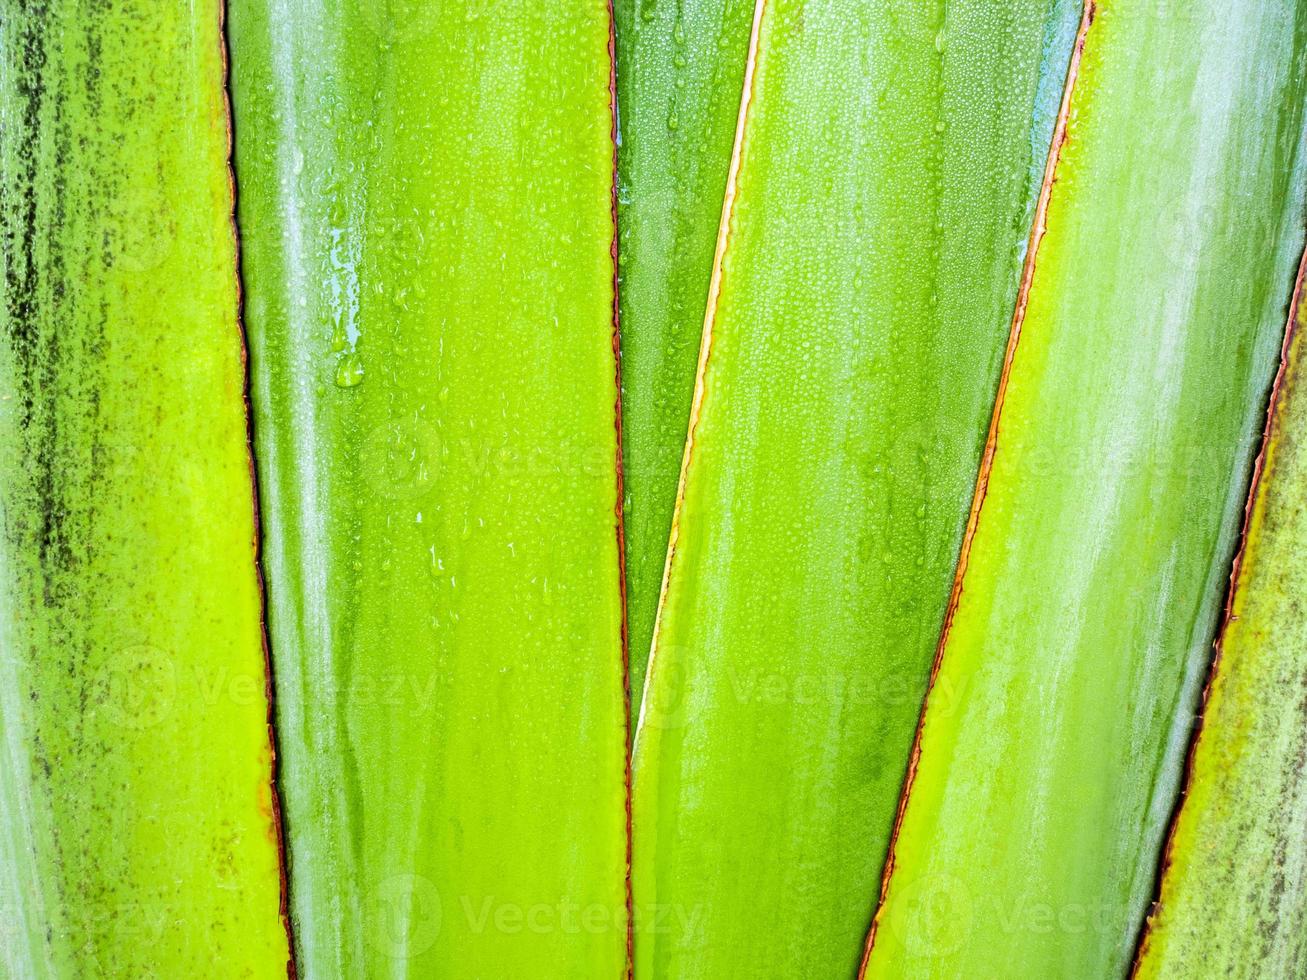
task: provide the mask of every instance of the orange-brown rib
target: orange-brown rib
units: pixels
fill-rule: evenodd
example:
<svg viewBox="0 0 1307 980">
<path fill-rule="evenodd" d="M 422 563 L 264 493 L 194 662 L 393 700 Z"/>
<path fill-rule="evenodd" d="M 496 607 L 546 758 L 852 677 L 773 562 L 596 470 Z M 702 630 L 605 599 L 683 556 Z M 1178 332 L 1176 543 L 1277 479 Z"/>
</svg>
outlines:
<svg viewBox="0 0 1307 980">
<path fill-rule="evenodd" d="M 986 495 L 997 447 L 1002 412 L 1012 367 L 1020 339 L 1035 271 L 1038 252 L 1047 227 L 1048 210 L 1058 165 L 1067 136 L 1071 104 L 1087 38 L 1097 10 L 1097 0 L 1084 0 L 1082 15 L 1069 64 L 1062 98 L 1039 194 L 992 414 L 950 595 L 932 665 L 894 821 L 876 909 L 866 938 L 857 980 L 865 977 L 894 870 L 896 848 L 920 759 L 922 740 L 930 699 L 943 659 L 953 621 L 961 596 L 971 548 Z"/>
<path fill-rule="evenodd" d="M 1234 621 L 1233 606 L 1240 583 L 1240 575 L 1247 548 L 1251 522 L 1265 468 L 1267 453 L 1277 427 L 1276 411 L 1281 399 L 1292 347 L 1298 332 L 1298 319 L 1307 273 L 1307 248 L 1305 248 L 1295 278 L 1277 372 L 1270 391 L 1260 448 L 1254 463 L 1245 504 L 1239 544 L 1232 561 L 1222 620 L 1213 647 L 1213 653 L 1188 747 L 1179 791 L 1171 813 L 1165 844 L 1162 850 L 1149 911 L 1140 927 L 1131 968 L 1131 977 L 1137 976 L 1147 950 L 1157 912 L 1160 908 L 1165 875 L 1171 864 L 1176 831 L 1193 775 L 1196 753 L 1202 736 L 1207 707 L 1221 663 L 1224 640 L 1230 624 Z"/>
<path fill-rule="evenodd" d="M 729 166 L 707 300 L 698 362 L 681 469 L 653 632 L 654 638 L 646 671 L 644 696 L 641 703 L 641 720 L 648 704 L 657 653 L 659 632 L 667 596 L 672 565 L 678 539 L 688 472 L 693 454 L 694 441 L 704 400 L 706 371 L 712 349 L 713 329 L 720 297 L 723 260 L 729 239 L 730 226 L 733 216 L 747 120 L 754 94 L 754 78 L 758 52 L 760 27 L 767 0 L 756 0 L 742 88 L 742 94 L 734 143 Z"/>
<path fill-rule="evenodd" d="M 275 690 L 267 618 L 267 597 L 262 558 L 261 508 L 255 457 L 248 357 L 248 338 L 244 318 L 244 294 L 241 267 L 240 237 L 236 214 L 238 192 L 234 167 L 234 128 L 232 108 L 226 0 L 218 0 L 218 39 L 221 61 L 222 110 L 226 136 L 226 162 L 231 210 L 229 222 L 231 228 L 235 279 L 236 321 L 241 357 L 242 397 L 245 420 L 247 464 L 250 476 L 253 526 L 252 555 L 259 606 L 259 631 L 264 670 L 266 713 L 265 719 L 269 756 L 268 788 L 270 795 L 270 831 L 276 845 L 279 882 L 279 914 L 288 945 L 287 980 L 296 980 L 297 974 L 294 933 L 290 915 L 287 850 L 279 786 L 279 770 L 275 725 Z"/>
<path fill-rule="evenodd" d="M 618 192 L 616 46 L 616 31 L 613 1 L 607 3 L 608 31 L 610 139 L 612 151 L 612 178 L 610 188 L 612 286 L 611 341 L 614 360 L 616 455 L 615 463 L 616 479 L 615 528 L 618 557 L 618 578 L 621 613 L 620 634 L 625 743 L 623 747 L 624 764 L 625 854 L 624 896 L 627 915 L 625 942 L 625 973 L 627 980 L 633 979 L 633 922 L 634 916 L 632 878 L 632 788 L 630 746 L 631 736 L 629 629 L 627 608 L 626 553 L 624 526 L 624 475 L 620 332 Z"/>
</svg>

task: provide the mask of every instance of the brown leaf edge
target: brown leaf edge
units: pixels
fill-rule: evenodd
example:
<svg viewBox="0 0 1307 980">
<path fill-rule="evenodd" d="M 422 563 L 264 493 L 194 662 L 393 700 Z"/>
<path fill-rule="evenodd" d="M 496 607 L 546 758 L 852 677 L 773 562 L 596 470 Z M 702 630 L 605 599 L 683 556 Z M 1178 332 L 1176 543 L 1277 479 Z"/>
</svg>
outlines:
<svg viewBox="0 0 1307 980">
<path fill-rule="evenodd" d="M 768 0 L 755 0 L 753 17 L 745 67 L 735 138 L 729 165 L 706 305 L 700 348 L 685 444 L 653 632 L 653 642 L 645 675 L 645 683 L 636 735 L 638 739 L 650 698 L 658 649 L 658 640 L 678 541 L 688 476 L 694 457 L 695 437 L 705 398 L 705 378 L 712 351 L 715 321 L 720 298 L 724 257 L 729 245 L 740 169 L 745 148 L 747 124 L 755 92 L 755 72 L 759 54 L 760 27 Z"/>
<path fill-rule="evenodd" d="M 1282 401 L 1291 353 L 1299 335 L 1299 317 L 1307 276 L 1307 247 L 1304 247 L 1292 290 L 1278 369 L 1270 390 L 1259 452 L 1255 460 L 1249 483 L 1238 547 L 1232 560 L 1223 615 L 1213 646 L 1213 652 L 1190 737 L 1179 790 L 1169 820 L 1165 843 L 1160 854 L 1153 894 L 1148 911 L 1139 927 L 1130 974 L 1132 978 L 1138 976 L 1148 951 L 1154 925 L 1162 904 L 1162 895 L 1167 873 L 1171 867 L 1176 834 L 1194 774 L 1197 751 L 1203 735 L 1206 711 L 1214 685 L 1220 673 L 1224 640 L 1230 626 L 1235 619 L 1233 608 L 1242 580 L 1241 573 L 1248 546 L 1252 517 L 1261 492 L 1268 454 L 1280 421 L 1276 414 Z"/>
<path fill-rule="evenodd" d="M 615 486 L 615 530 L 618 555 L 618 578 L 621 615 L 620 633 L 625 742 L 623 746 L 625 847 L 624 896 L 626 910 L 625 943 L 625 977 L 632 980 L 634 973 L 633 929 L 634 907 L 632 880 L 632 770 L 630 749 L 632 730 L 631 706 L 629 621 L 627 607 L 626 551 L 624 518 L 625 510 L 620 325 L 618 191 L 618 104 L 616 70 L 616 24 L 613 0 L 606 3 L 607 26 L 608 88 L 612 176 L 610 186 L 612 289 L 611 344 L 614 361 L 614 423 L 616 431 Z"/>
<path fill-rule="evenodd" d="M 263 566 L 260 494 L 255 459 L 248 332 L 246 328 L 240 233 L 237 217 L 238 192 L 234 164 L 234 122 L 232 108 L 232 89 L 227 21 L 228 0 L 217 0 L 217 39 L 221 60 L 221 109 L 226 141 L 225 156 L 231 210 L 228 216 L 234 260 L 235 314 L 240 353 L 247 464 L 250 477 L 253 532 L 251 551 L 259 605 L 259 628 L 264 670 L 264 697 L 267 708 L 265 720 L 269 758 L 268 789 L 270 796 L 270 835 L 275 839 L 279 880 L 279 915 L 287 942 L 287 980 L 297 980 L 294 933 L 289 910 L 289 889 L 287 851 L 279 784 L 279 767 L 275 723 L 275 687 L 267 622 L 267 593 Z"/>
<path fill-rule="evenodd" d="M 925 724 L 933 690 L 942 664 L 953 621 L 962 593 L 972 545 L 985 499 L 998 446 L 1001 418 L 1012 367 L 1020 340 L 1041 243 L 1047 229 L 1048 211 L 1061 154 L 1067 140 L 1071 106 L 1086 43 L 1097 12 L 1098 0 L 1084 0 L 1081 18 L 1067 71 L 1062 98 L 1039 193 L 1020 285 L 1011 324 L 992 415 L 942 628 L 932 665 L 895 817 L 875 911 L 867 935 L 857 979 L 864 980 L 874 946 L 896 864 L 896 848 L 919 765 Z"/>
</svg>

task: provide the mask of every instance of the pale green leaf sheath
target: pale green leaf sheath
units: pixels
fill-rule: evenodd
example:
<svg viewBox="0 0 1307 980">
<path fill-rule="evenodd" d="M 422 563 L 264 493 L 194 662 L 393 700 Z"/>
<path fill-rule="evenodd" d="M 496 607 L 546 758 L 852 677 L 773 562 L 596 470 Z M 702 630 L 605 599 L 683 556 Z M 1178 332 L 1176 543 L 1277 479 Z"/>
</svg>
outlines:
<svg viewBox="0 0 1307 980">
<path fill-rule="evenodd" d="M 277 676 L 294 920 L 302 970 L 310 978 L 369 976 L 561 977 L 621 975 L 626 959 L 625 707 L 618 517 L 609 16 L 604 0 L 365 2 L 361 0 L 234 0 L 231 15 L 239 182 L 260 473 L 268 528 L 269 614 Z"/>
<path fill-rule="evenodd" d="M 1231 977 L 1252 980 L 1291 980 L 1307 975 L 1307 770 L 1307 624 L 1302 603 L 1307 590 L 1307 445 L 1307 404 L 1304 312 L 1300 293 L 1297 326 L 1290 343 L 1271 416 L 1226 627 L 1223 633 L 1182 808 L 1169 843 L 1160 896 L 1142 946 L 1136 976 L 1143 978 Z"/>
<path fill-rule="evenodd" d="M 856 969 L 985 438 L 1032 213 L 1079 11 L 1078 4 L 1048 2 L 908 4 L 769 1 L 759 5 L 729 212 L 711 297 L 684 489 L 635 753 L 634 870 L 637 975 L 653 978 L 840 977 Z"/>
<path fill-rule="evenodd" d="M 631 695 L 636 713 L 642 694 L 686 434 L 708 287 L 735 131 L 755 0 L 615 0 L 619 118 L 619 249 L 626 562 Z"/>
<path fill-rule="evenodd" d="M 1287 0 L 1201 0 L 1177 6 L 1146 0 L 1101 0 L 1088 34 L 1025 317 L 1001 409 L 996 453 L 937 680 L 925 710 L 920 748 L 867 967 L 868 977 L 1109 977 L 1126 972 L 1150 892 L 1220 607 L 1303 238 L 1304 176 L 1303 127 L 1307 10 Z"/>
<path fill-rule="evenodd" d="M 0 540 L 0 975 L 8 978 L 285 977 L 289 952 L 283 920 L 246 420 L 219 3 L 0 1 Z"/>
</svg>

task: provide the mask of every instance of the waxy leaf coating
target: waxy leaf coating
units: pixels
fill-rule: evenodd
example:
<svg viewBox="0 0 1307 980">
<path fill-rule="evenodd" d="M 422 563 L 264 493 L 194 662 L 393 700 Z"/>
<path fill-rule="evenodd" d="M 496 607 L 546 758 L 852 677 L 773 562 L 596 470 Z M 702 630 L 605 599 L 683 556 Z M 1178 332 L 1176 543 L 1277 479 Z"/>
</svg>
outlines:
<svg viewBox="0 0 1307 980">
<path fill-rule="evenodd" d="M 0 885 L 0 975 L 15 978 L 286 976 L 289 953 L 282 900 L 244 386 L 220 3 L 2 1 L 0 11 L 0 449 Z"/>
<path fill-rule="evenodd" d="M 309 976 L 618 977 L 627 962 L 626 705 L 623 665 L 613 242 L 613 157 L 609 10 L 603 0 L 375 3 L 352 0 L 233 0 L 231 15 L 238 171 L 269 592 L 291 879 L 290 895 L 301 969 Z"/>
</svg>

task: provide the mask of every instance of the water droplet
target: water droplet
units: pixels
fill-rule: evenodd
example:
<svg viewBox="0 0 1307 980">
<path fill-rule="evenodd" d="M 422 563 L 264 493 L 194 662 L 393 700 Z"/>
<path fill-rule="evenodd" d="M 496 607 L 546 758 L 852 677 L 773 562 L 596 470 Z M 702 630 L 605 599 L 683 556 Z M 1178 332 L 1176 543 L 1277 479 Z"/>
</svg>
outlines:
<svg viewBox="0 0 1307 980">
<path fill-rule="evenodd" d="M 351 388 L 357 386 L 363 381 L 364 373 L 364 368 L 361 356 L 356 353 L 350 353 L 338 360 L 335 378 L 336 385 L 343 388 Z"/>
</svg>

